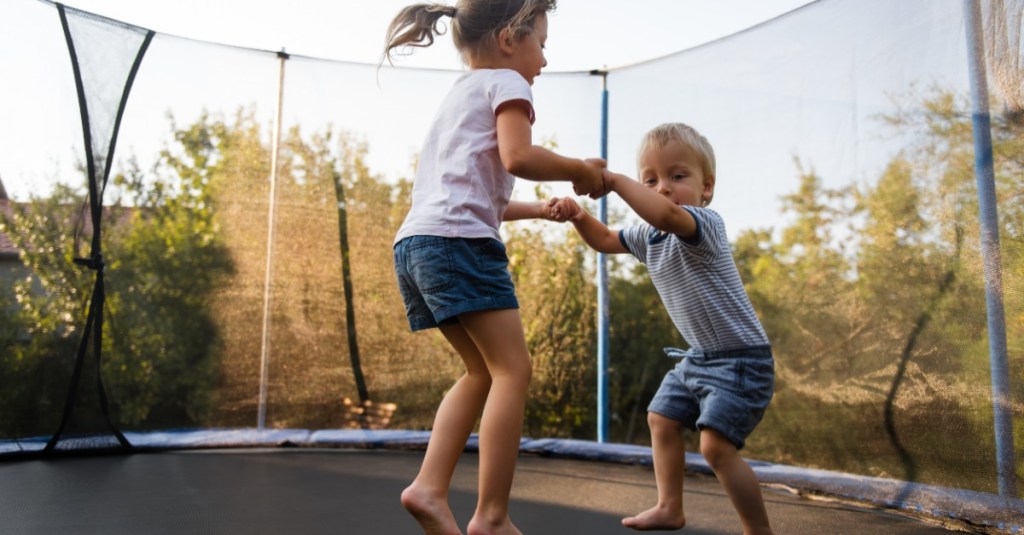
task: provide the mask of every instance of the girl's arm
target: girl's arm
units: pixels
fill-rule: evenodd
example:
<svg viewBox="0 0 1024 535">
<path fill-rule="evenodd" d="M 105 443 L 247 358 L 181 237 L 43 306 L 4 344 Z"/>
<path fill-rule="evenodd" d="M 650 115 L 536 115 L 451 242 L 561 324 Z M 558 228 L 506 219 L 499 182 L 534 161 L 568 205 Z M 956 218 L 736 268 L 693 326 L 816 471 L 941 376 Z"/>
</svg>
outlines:
<svg viewBox="0 0 1024 535">
<path fill-rule="evenodd" d="M 586 244 L 596 251 L 611 254 L 619 254 L 628 252 L 619 239 L 618 231 L 610 229 L 597 219 L 592 216 L 571 198 L 564 198 L 557 201 L 553 209 L 553 214 L 556 221 L 570 220 Z"/>
<path fill-rule="evenodd" d="M 532 127 L 529 120 L 528 105 L 525 101 L 510 101 L 499 107 L 496 117 L 499 154 L 502 162 L 508 172 L 522 178 L 538 181 L 551 181 L 568 180 L 572 181 L 577 194 L 603 195 L 603 179 L 601 173 L 605 164 L 602 159 L 585 160 L 565 157 L 532 143 Z"/>
<path fill-rule="evenodd" d="M 674 204 L 671 200 L 631 178 L 614 172 L 605 171 L 605 188 L 609 191 L 614 191 L 645 221 L 659 230 L 685 237 L 693 237 L 697 231 L 697 224 L 693 216 L 686 210 Z"/>
<path fill-rule="evenodd" d="M 546 202 L 538 201 L 534 202 L 514 201 L 509 202 L 503 217 L 503 221 L 511 221 L 527 219 L 538 219 L 555 220 L 551 208 L 554 202 L 550 201 Z"/>
</svg>

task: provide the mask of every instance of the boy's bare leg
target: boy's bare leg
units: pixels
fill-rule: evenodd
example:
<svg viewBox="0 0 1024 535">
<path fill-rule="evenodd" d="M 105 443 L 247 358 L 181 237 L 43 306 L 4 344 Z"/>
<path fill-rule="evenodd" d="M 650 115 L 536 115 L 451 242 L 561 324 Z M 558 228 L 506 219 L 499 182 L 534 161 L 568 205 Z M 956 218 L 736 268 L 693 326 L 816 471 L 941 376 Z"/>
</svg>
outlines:
<svg viewBox="0 0 1024 535">
<path fill-rule="evenodd" d="M 470 434 L 483 409 L 491 384 L 491 380 L 482 356 L 462 326 L 457 324 L 442 325 L 440 329 L 464 362 L 467 371 L 446 394 L 439 406 L 435 417 L 431 435 L 421 468 L 414 482 L 403 491 L 401 498 L 403 506 L 412 514 L 427 535 L 455 535 L 461 532 L 448 504 L 448 489 L 458 460 L 465 447 Z"/>
<path fill-rule="evenodd" d="M 773 535 L 757 477 L 747 463 L 741 458 L 735 445 L 719 432 L 705 427 L 700 434 L 701 451 L 723 486 L 741 520 L 744 535 Z"/>
<path fill-rule="evenodd" d="M 460 316 L 460 321 L 485 361 L 492 381 L 481 419 L 479 434 L 479 495 L 477 508 L 467 527 L 467 535 L 522 535 L 509 519 L 509 499 L 519 450 L 526 401 L 532 368 L 518 309 L 503 309 L 470 313 Z"/>
<path fill-rule="evenodd" d="M 622 525 L 637 530 L 675 530 L 684 527 L 686 521 L 683 508 L 683 488 L 685 472 L 685 446 L 682 436 L 682 427 L 679 422 L 649 411 L 648 419 L 652 440 L 652 452 L 658 495 L 658 502 L 655 506 L 632 517 L 623 518 Z"/>
</svg>

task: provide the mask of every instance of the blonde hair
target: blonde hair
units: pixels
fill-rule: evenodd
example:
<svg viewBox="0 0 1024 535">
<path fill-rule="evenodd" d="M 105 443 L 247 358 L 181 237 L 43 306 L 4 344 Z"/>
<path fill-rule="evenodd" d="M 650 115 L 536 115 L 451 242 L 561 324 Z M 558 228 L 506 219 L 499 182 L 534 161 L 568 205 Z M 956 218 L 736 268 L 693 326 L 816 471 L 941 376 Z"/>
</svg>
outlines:
<svg viewBox="0 0 1024 535">
<path fill-rule="evenodd" d="M 678 142 L 694 150 L 700 156 L 702 171 L 706 180 L 716 178 L 716 161 L 713 148 L 707 139 L 691 126 L 681 123 L 664 123 L 653 128 L 644 135 L 637 152 L 637 163 L 647 150 L 661 149 L 670 142 Z M 711 202 L 711 196 L 704 200 L 705 206 Z"/>
<path fill-rule="evenodd" d="M 454 43 L 464 60 L 478 53 L 486 46 L 495 41 L 502 30 L 507 30 L 517 38 L 532 32 L 534 21 L 538 15 L 545 14 L 555 9 L 557 0 L 458 0 L 455 5 L 436 3 L 423 3 L 410 5 L 400 11 L 391 23 L 387 31 L 385 48 L 381 63 L 386 59 L 391 62 L 394 49 L 402 46 L 427 47 L 433 44 L 435 35 L 443 35 L 447 30 L 440 17 L 447 16 L 452 18 L 451 29 Z"/>
</svg>

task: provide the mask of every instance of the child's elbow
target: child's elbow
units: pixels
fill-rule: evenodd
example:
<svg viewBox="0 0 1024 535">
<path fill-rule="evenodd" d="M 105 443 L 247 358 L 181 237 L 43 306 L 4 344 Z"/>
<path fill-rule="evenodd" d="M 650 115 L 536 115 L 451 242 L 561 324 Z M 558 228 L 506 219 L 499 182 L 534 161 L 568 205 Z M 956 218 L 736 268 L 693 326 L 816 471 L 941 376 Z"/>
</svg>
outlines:
<svg viewBox="0 0 1024 535">
<path fill-rule="evenodd" d="M 673 219 L 669 214 L 662 212 L 643 214 L 642 217 L 646 222 L 656 229 L 662 231 L 666 231 L 666 229 L 671 227 Z"/>
<path fill-rule="evenodd" d="M 511 146 L 499 149 L 499 154 L 502 164 L 508 172 L 514 175 L 522 177 L 530 177 L 530 170 L 533 164 L 529 147 L 519 147 Z"/>
<path fill-rule="evenodd" d="M 685 215 L 681 216 L 679 214 L 670 212 L 661 214 L 647 222 L 655 228 L 663 232 L 684 236 L 690 236 L 694 233 L 696 226 L 692 218 Z"/>
<path fill-rule="evenodd" d="M 529 173 L 529 163 L 528 159 L 519 155 L 511 155 L 502 158 L 502 162 L 506 170 L 510 173 L 516 176 L 526 177 Z"/>
</svg>

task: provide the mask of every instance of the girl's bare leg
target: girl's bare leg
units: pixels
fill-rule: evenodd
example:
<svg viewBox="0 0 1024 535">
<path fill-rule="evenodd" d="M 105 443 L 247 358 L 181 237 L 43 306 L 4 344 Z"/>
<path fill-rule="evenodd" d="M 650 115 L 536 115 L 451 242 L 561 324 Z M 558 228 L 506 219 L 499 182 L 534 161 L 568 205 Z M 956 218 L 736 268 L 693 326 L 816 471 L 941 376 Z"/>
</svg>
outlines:
<svg viewBox="0 0 1024 535">
<path fill-rule="evenodd" d="M 479 433 L 479 497 L 476 511 L 467 528 L 467 535 L 522 535 L 509 518 L 509 499 L 520 444 L 526 399 L 532 368 L 518 309 L 502 309 L 471 313 L 460 316 L 460 322 L 478 349 L 487 366 L 491 380 L 491 387 L 482 414 Z"/>
<path fill-rule="evenodd" d="M 449 535 L 462 534 L 448 504 L 448 489 L 458 460 L 466 445 L 469 436 L 484 407 L 491 381 L 485 362 L 468 334 L 458 323 L 441 326 L 440 330 L 463 360 L 467 371 L 446 394 L 438 408 L 434 421 L 431 435 L 421 468 L 414 482 L 403 491 L 401 498 L 403 506 L 412 514 L 426 534 Z"/>
<path fill-rule="evenodd" d="M 741 458 L 735 445 L 719 432 L 708 428 L 701 430 L 700 439 L 701 451 L 723 486 L 741 520 L 744 535 L 773 535 L 757 477 L 747 463 Z"/>
<path fill-rule="evenodd" d="M 681 423 L 649 411 L 648 419 L 652 440 L 652 454 L 659 501 L 655 506 L 632 517 L 623 518 L 622 525 L 637 530 L 674 530 L 682 528 L 686 522 L 683 507 L 683 490 L 685 471 L 685 446 L 682 436 L 682 428 Z"/>
</svg>

